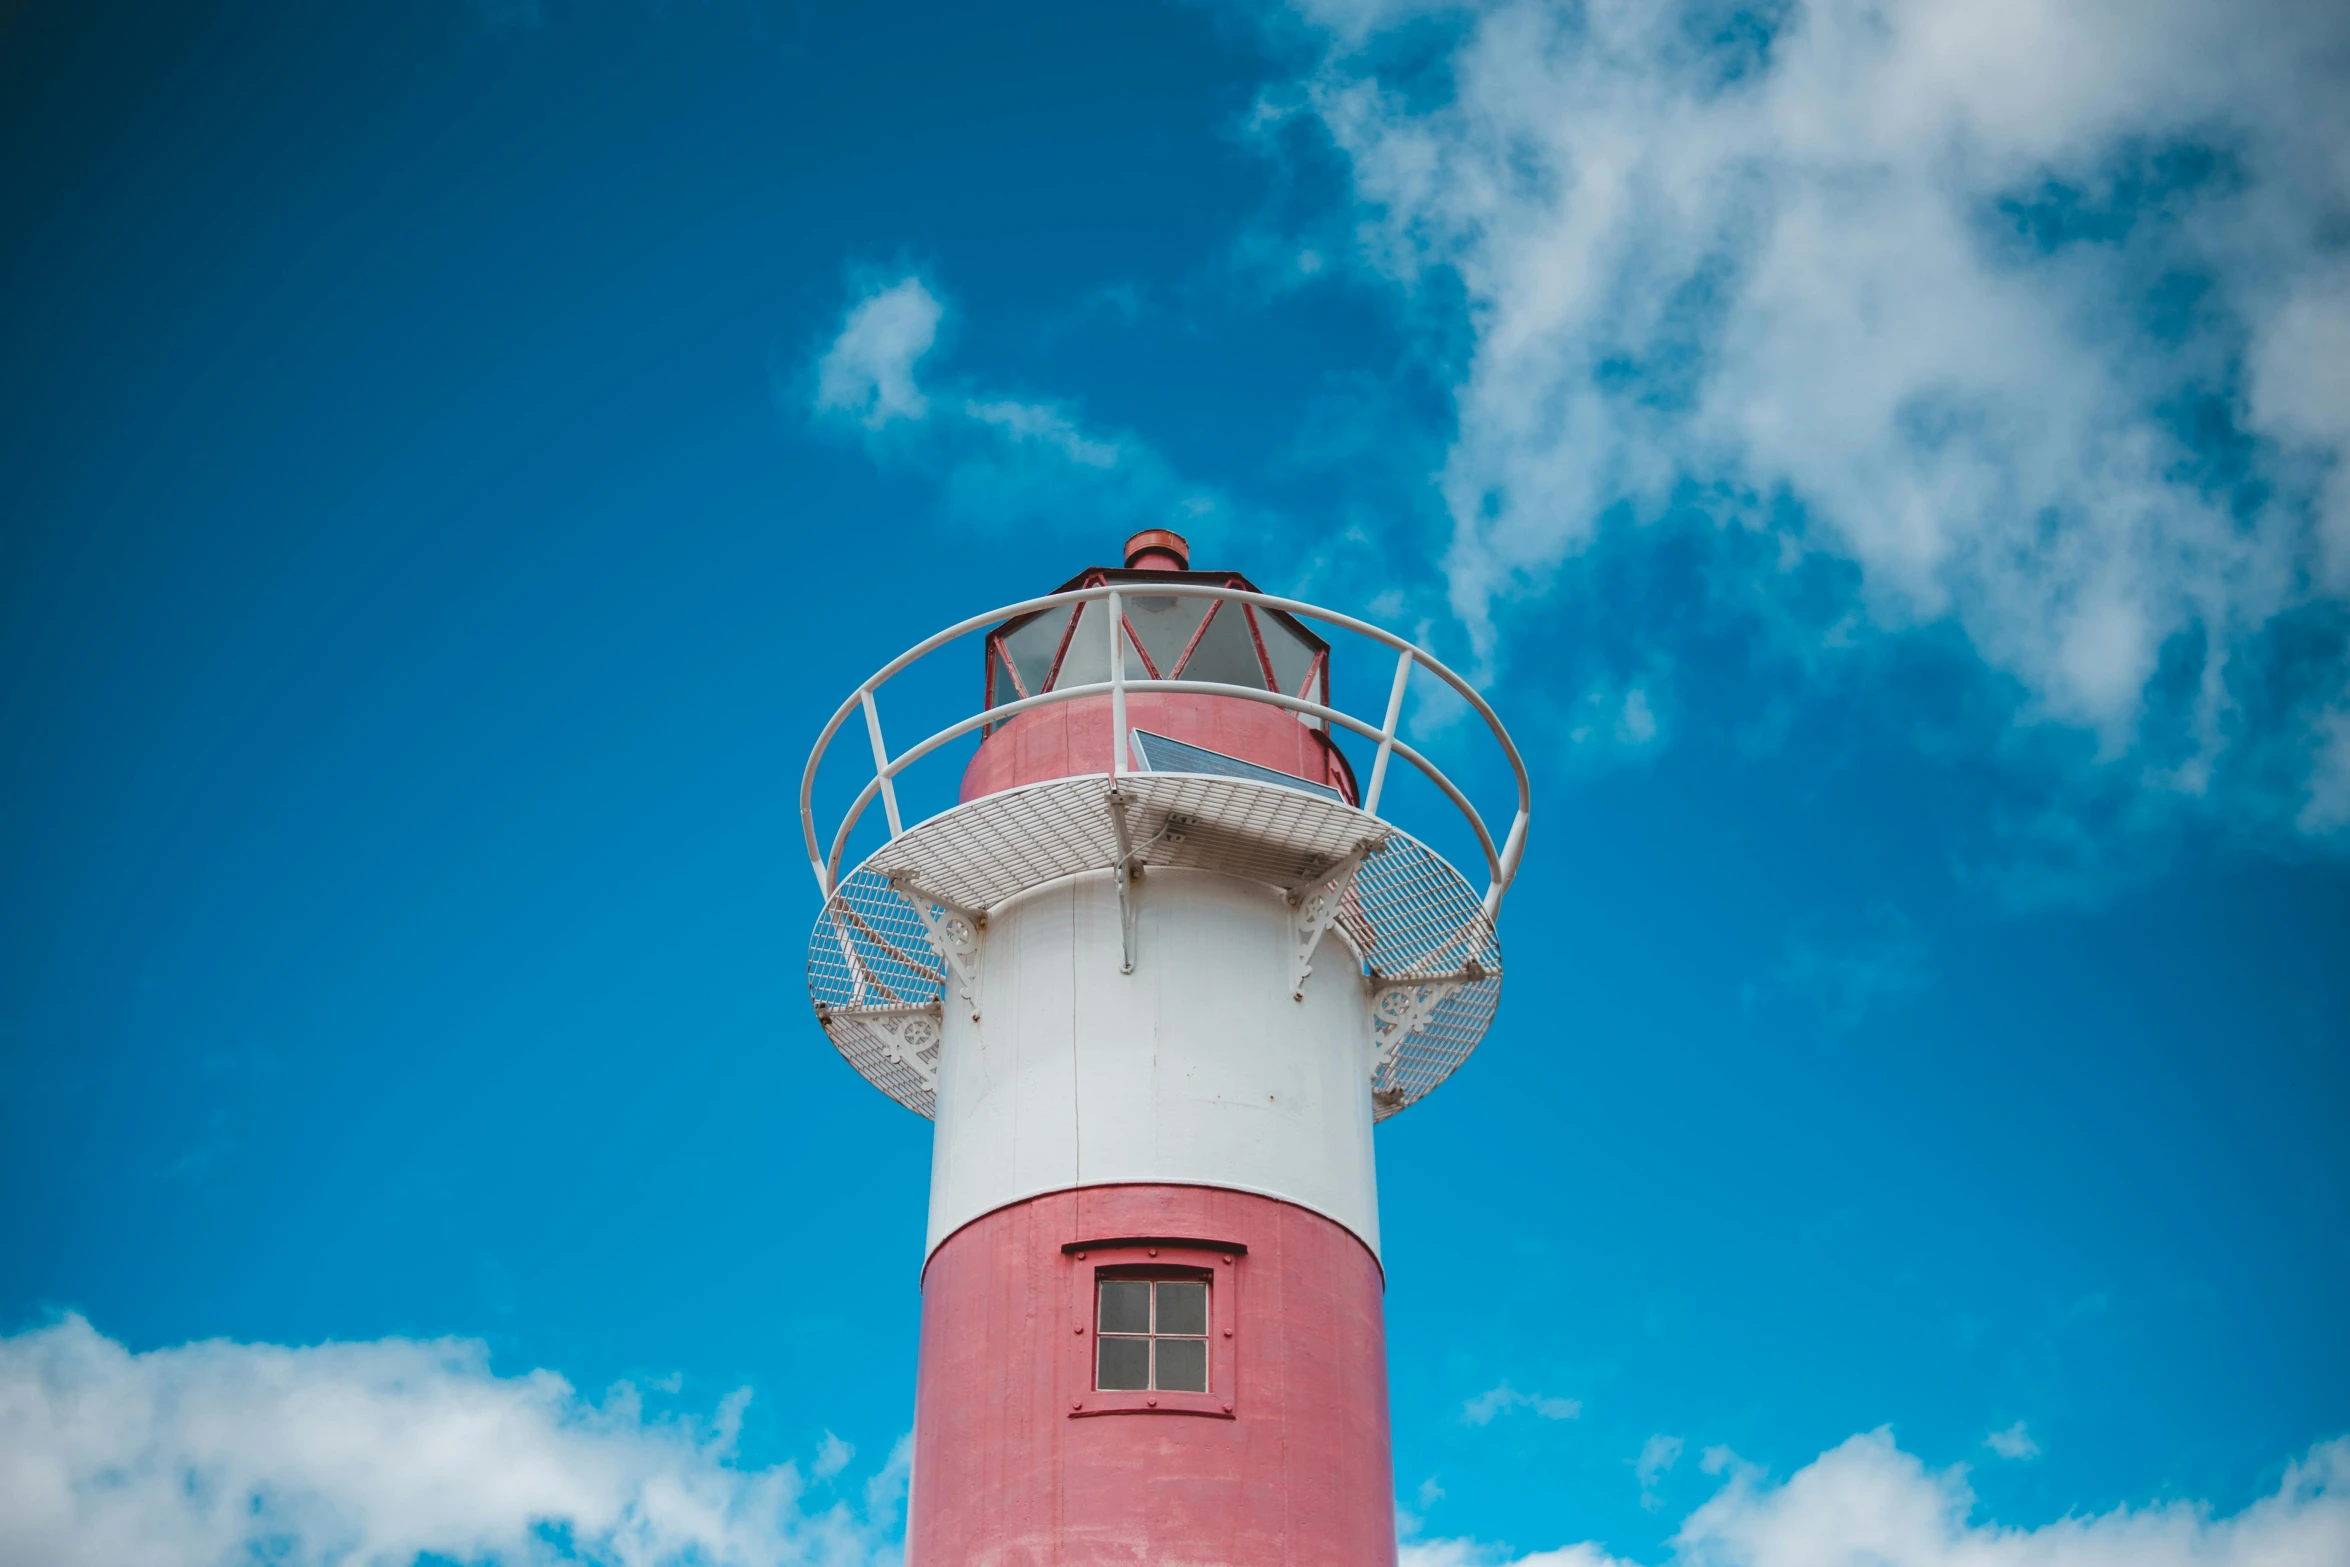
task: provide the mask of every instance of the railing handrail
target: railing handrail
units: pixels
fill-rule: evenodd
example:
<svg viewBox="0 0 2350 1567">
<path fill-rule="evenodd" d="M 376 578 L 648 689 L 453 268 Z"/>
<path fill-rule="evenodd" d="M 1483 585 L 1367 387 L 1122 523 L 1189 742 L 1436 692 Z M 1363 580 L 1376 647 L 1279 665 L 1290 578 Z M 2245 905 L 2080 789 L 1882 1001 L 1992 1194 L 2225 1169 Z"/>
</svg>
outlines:
<svg viewBox="0 0 2350 1567">
<path fill-rule="evenodd" d="M 1474 687 L 1416 644 L 1369 622 L 1292 599 L 1218 585 L 1129 581 L 1071 590 L 1024 601 L 960 621 L 909 648 L 857 687 L 825 725 L 804 768 L 799 801 L 806 851 L 823 897 L 832 896 L 848 837 L 877 793 L 883 797 L 892 839 L 903 833 L 893 781 L 905 768 L 961 735 L 1032 709 L 1109 694 L 1114 713 L 1111 775 L 1124 774 L 1127 740 L 1122 719 L 1128 687 L 1143 686 L 1154 692 L 1233 696 L 1316 717 L 1376 741 L 1379 747 L 1361 809 L 1375 817 L 1391 754 L 1400 755 L 1439 788 L 1466 817 L 1486 858 L 1490 881 L 1483 902 L 1488 917 L 1495 913 L 1519 866 L 1530 816 L 1531 784 L 1521 756 L 1498 716 Z M 938 648 L 999 622 L 1057 607 L 1108 601 L 1120 623 L 1124 596 L 1204 598 L 1246 604 L 1340 627 L 1389 647 L 1400 654 L 1383 722 L 1375 727 L 1340 710 L 1274 690 L 1206 681 L 1125 678 L 1123 624 L 1110 627 L 1111 680 L 1042 692 L 994 706 L 941 730 L 892 758 L 884 742 L 875 695 L 889 680 Z M 1400 737 L 1403 699 L 1413 667 L 1425 668 L 1467 701 L 1485 722 L 1512 767 L 1518 794 L 1516 815 L 1499 848 L 1479 811 L 1442 771 Z M 829 747 L 851 714 L 863 710 L 875 764 L 874 775 L 848 808 L 827 852 L 819 844 L 812 803 L 816 775 Z"/>
</svg>

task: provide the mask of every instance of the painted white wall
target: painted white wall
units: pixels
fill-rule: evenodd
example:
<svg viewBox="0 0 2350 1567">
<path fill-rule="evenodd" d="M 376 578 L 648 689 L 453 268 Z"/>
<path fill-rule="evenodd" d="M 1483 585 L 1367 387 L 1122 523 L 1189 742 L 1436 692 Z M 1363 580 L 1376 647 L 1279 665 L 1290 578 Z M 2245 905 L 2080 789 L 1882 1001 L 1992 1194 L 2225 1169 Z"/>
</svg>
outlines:
<svg viewBox="0 0 2350 1567">
<path fill-rule="evenodd" d="M 926 1254 L 963 1224 L 1011 1201 L 1078 1186 L 1143 1182 L 1214 1185 L 1281 1198 L 1333 1218 L 1379 1252 L 1370 1091 L 1368 999 L 1351 952 L 1337 933 L 1327 934 L 1302 1002 L 1292 998 L 1291 910 L 1275 888 L 1213 873 L 1152 868 L 1139 883 L 1135 972 L 1122 975 L 1118 895 L 1107 871 L 1051 883 L 990 912 L 975 995 L 980 1023 L 951 1004 L 945 1011 Z"/>
</svg>

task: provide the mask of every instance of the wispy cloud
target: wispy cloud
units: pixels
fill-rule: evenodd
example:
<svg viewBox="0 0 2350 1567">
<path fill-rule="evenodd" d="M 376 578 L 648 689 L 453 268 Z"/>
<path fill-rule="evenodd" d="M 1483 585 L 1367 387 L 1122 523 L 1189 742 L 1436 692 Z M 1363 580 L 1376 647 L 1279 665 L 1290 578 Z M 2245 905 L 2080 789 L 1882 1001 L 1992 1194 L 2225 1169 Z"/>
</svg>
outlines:
<svg viewBox="0 0 2350 1567">
<path fill-rule="evenodd" d="M 1881 901 L 1851 916 L 1814 916 L 1791 931 L 1777 978 L 1785 989 L 1811 1002 L 1829 1029 L 1841 1032 L 1856 1027 L 1880 1007 L 1922 992 L 1932 985 L 1933 971 L 1927 944 L 1897 907 Z"/>
<path fill-rule="evenodd" d="M 1677 1463 L 1684 1450 L 1684 1440 L 1678 1436 L 1660 1433 L 1650 1436 L 1633 1464 L 1641 1492 L 1641 1504 L 1645 1510 L 1656 1511 L 1662 1507 L 1662 1499 L 1658 1491 L 1658 1483 Z"/>
<path fill-rule="evenodd" d="M 1582 1406 L 1579 1400 L 1522 1392 L 1505 1381 L 1465 1401 L 1461 1418 L 1470 1425 L 1485 1426 L 1502 1414 L 1521 1410 L 1532 1413 L 1543 1419 L 1557 1421 L 1578 1418 Z"/>
<path fill-rule="evenodd" d="M 1990 1433 L 1985 1439 L 1985 1445 L 2000 1457 L 2011 1460 L 2029 1460 L 2038 1458 L 2041 1453 L 2040 1446 L 2028 1432 L 2026 1422 L 2019 1420 L 2010 1427 Z"/>
<path fill-rule="evenodd" d="M 938 479 L 943 503 L 953 516 L 984 526 L 1082 530 L 1089 538 L 1149 526 L 1176 526 L 1207 547 L 1235 523 L 1236 508 L 1218 489 L 1186 480 L 1152 447 L 1130 434 L 1091 429 L 1077 411 L 1064 403 L 981 388 L 933 372 L 932 362 L 948 307 L 920 277 L 909 275 L 870 283 L 849 306 L 834 337 L 816 357 L 806 409 L 817 421 L 860 431 L 877 462 L 925 471 Z"/>
<path fill-rule="evenodd" d="M 2088 1516 L 2074 1514 L 2032 1530 L 1973 1520 L 1976 1502 L 1961 1466 L 1933 1472 L 1880 1431 L 1850 1438 L 1780 1483 L 1748 1465 L 1724 1462 L 1731 1479 L 1682 1523 L 1666 1561 L 1672 1567 L 1803 1567 L 1867 1563 L 1874 1567 L 2246 1567 L 2333 1567 L 2350 1559 L 2350 1438 L 2324 1443 L 2287 1468 L 2277 1489 L 2234 1515 L 2220 1516 L 2204 1502 L 2176 1501 Z M 1402 1567 L 1632 1567 L 1590 1543 L 1526 1555 L 1461 1539 L 1404 1542 Z"/>
<path fill-rule="evenodd" d="M 903 1452 L 869 1484 L 865 1512 L 811 1499 L 794 1464 L 746 1469 L 734 1457 L 747 1390 L 725 1399 L 707 1421 L 651 1417 L 626 1385 L 590 1401 L 549 1371 L 497 1376 L 479 1342 L 387 1340 L 295 1347 L 215 1341 L 134 1354 L 78 1317 L 0 1341 L 0 1561 L 94 1567 L 265 1561 L 299 1567 L 336 1562 L 407 1563 L 422 1557 L 469 1562 L 889 1567 L 899 1556 L 887 1537 L 904 1480 Z M 835 1475 L 849 1460 L 847 1445 L 829 1437 L 818 1470 Z"/>
<path fill-rule="evenodd" d="M 973 399 L 964 403 L 964 415 L 980 424 L 996 429 L 1013 442 L 1040 444 L 1078 468 L 1109 470 L 1117 467 L 1122 455 L 1118 443 L 1087 436 L 1067 413 L 1053 406 L 1004 400 L 984 401 Z"/>
<path fill-rule="evenodd" d="M 930 411 L 929 402 L 916 383 L 916 367 L 935 345 L 944 307 L 918 277 L 908 276 L 866 294 L 850 308 L 837 336 L 817 362 L 814 407 L 818 413 L 845 416 L 876 430 L 898 420 L 922 420 Z"/>
<path fill-rule="evenodd" d="M 2196 0 L 1814 1 L 1736 12 L 1711 0 L 1503 0 L 1476 6 L 1299 0 L 1323 56 L 1267 116 L 1318 127 L 1350 172 L 1357 261 L 1401 288 L 1433 358 L 1451 367 L 1457 429 L 1444 465 L 1452 603 L 1490 647 L 1512 600 L 1547 595 L 1560 573 L 1608 533 L 1688 515 L 1771 544 L 1736 557 L 1758 594 L 1812 593 L 1816 560 L 1849 570 L 1849 614 L 1803 624 L 1824 648 L 1929 626 L 1952 627 L 2020 696 L 2019 716 L 2080 730 L 2149 789 L 2204 797 L 2228 758 L 2259 752 L 2243 799 L 2285 825 L 2328 833 L 2350 823 L 2350 256 L 2340 236 L 2350 204 L 2350 95 L 2340 91 L 2350 10 L 2281 0 L 2230 8 Z"/>
<path fill-rule="evenodd" d="M 1634 1567 L 1593 1545 L 1583 1544 L 1522 1556 L 1510 1556 L 1469 1539 L 1436 1539 L 1432 1540 L 1407 1540 L 1400 1544 L 1399 1567 L 1495 1567 L 1506 1560 L 1513 1567 Z"/>
<path fill-rule="evenodd" d="M 811 1471 L 817 1479 L 829 1481 L 843 1471 L 854 1458 L 856 1448 L 828 1429 L 823 1434 Z"/>
</svg>

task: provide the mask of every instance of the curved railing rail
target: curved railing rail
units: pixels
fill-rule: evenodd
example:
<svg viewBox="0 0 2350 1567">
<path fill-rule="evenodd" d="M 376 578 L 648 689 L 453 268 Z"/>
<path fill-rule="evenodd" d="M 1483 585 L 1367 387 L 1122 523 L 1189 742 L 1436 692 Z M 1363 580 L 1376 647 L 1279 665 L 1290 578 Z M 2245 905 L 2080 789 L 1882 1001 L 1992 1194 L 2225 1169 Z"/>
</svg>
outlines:
<svg viewBox="0 0 2350 1567">
<path fill-rule="evenodd" d="M 1522 758 L 1499 718 L 1476 689 L 1425 650 L 1373 624 L 1304 603 L 1237 588 L 1203 584 L 1106 584 L 1038 597 L 966 619 L 916 644 L 863 682 L 827 722 L 808 759 L 800 790 L 800 811 L 807 854 L 822 895 L 829 899 L 839 885 L 840 864 L 851 832 L 878 794 L 893 840 L 904 832 L 894 781 L 906 768 L 962 735 L 1036 708 L 1107 694 L 1112 705 L 1110 776 L 1122 777 L 1129 771 L 1126 708 L 1128 690 L 1238 697 L 1317 718 L 1376 742 L 1378 749 L 1360 809 L 1376 817 L 1391 757 L 1400 756 L 1427 777 L 1464 815 L 1484 854 L 1490 879 L 1482 907 L 1491 918 L 1517 872 L 1530 814 L 1530 783 Z M 1337 709 L 1276 691 L 1217 682 L 1126 677 L 1122 598 L 1127 596 L 1204 598 L 1251 605 L 1345 629 L 1397 651 L 1398 657 L 1384 717 L 1376 726 Z M 1019 615 L 1105 600 L 1110 636 L 1110 680 L 1048 691 L 993 706 L 943 729 L 893 757 L 885 744 L 876 695 L 883 685 L 925 656 L 961 638 Z M 1430 760 L 1399 737 L 1405 694 L 1413 668 L 1423 668 L 1461 696 L 1485 722 L 1513 770 L 1517 793 L 1516 815 L 1499 846 L 1469 798 Z M 816 775 L 829 748 L 850 715 L 862 709 L 875 773 L 851 803 L 826 849 L 821 845 L 812 805 Z"/>
</svg>

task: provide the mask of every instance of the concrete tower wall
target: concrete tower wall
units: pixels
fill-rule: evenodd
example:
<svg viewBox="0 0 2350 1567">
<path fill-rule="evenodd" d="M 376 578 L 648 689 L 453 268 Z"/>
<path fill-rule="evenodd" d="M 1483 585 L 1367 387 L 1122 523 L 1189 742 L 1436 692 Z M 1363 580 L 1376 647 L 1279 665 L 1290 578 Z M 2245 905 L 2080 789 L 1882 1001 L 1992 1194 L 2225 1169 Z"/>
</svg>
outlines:
<svg viewBox="0 0 2350 1567">
<path fill-rule="evenodd" d="M 946 1011 L 938 1095 L 928 1249 L 983 1214 L 1041 1192 L 1122 1182 L 1212 1185 L 1279 1198 L 1337 1221 L 1376 1255 L 1378 1224 L 1367 1063 L 1368 1009 L 1353 955 L 1336 931 L 1326 934 L 1300 1001 L 1293 999 L 1292 913 L 1279 890 L 1210 872 L 1153 869 L 1135 884 L 1134 972 L 1124 973 L 1117 887 L 1108 872 L 1066 879 L 1024 895 L 990 915 L 974 997 L 981 1022 L 959 1007 Z"/>
</svg>

